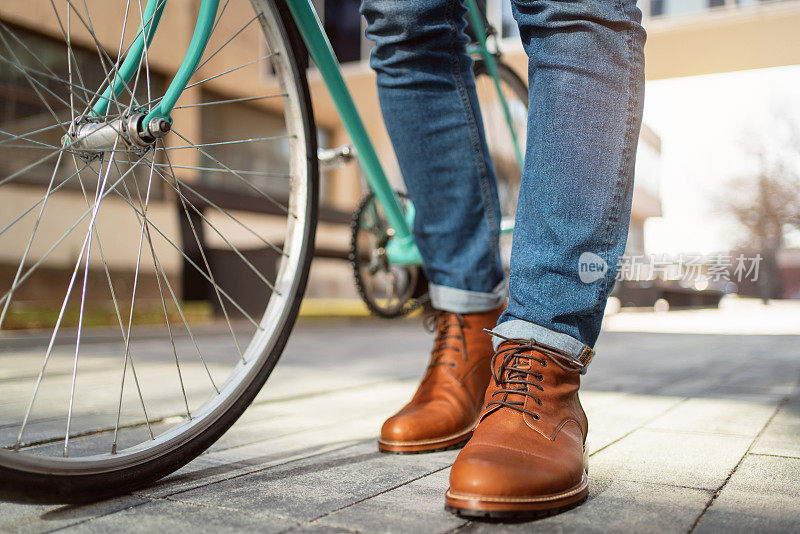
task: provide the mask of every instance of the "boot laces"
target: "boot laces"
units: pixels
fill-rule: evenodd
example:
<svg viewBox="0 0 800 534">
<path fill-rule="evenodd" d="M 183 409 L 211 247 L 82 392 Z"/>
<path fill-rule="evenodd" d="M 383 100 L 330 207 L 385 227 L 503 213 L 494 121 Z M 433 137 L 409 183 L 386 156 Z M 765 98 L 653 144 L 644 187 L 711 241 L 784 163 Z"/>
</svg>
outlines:
<svg viewBox="0 0 800 534">
<path fill-rule="evenodd" d="M 433 350 L 432 351 L 431 361 L 428 368 L 432 368 L 440 365 L 457 366 L 454 362 L 441 361 L 443 357 L 447 354 L 446 350 L 452 350 L 461 353 L 463 361 L 467 361 L 467 356 L 466 345 L 463 332 L 464 323 L 464 319 L 461 314 L 437 310 L 433 313 L 428 315 L 424 318 L 423 323 L 426 329 L 431 332 L 436 332 Z M 451 317 L 456 319 L 452 322 Z M 454 340 L 460 343 L 453 343 Z"/>
<path fill-rule="evenodd" d="M 542 401 L 532 389 L 543 392 L 544 389 L 540 383 L 543 379 L 543 374 L 533 369 L 533 362 L 539 363 L 543 367 L 547 367 L 548 359 L 566 371 L 573 373 L 580 373 L 583 365 L 571 356 L 556 348 L 530 340 L 508 338 L 488 330 L 484 330 L 490 334 L 501 338 L 509 344 L 495 352 L 491 361 L 492 376 L 495 384 L 498 388 L 491 395 L 492 399 L 486 404 L 486 408 L 493 406 L 506 407 L 529 415 L 535 420 L 541 419 L 539 414 L 525 408 L 525 397 L 531 398 L 538 406 L 542 406 Z M 521 395 L 523 400 L 509 400 L 510 395 Z M 500 365 L 496 366 L 498 358 L 502 359 Z M 546 357 L 537 357 L 536 352 Z"/>
</svg>

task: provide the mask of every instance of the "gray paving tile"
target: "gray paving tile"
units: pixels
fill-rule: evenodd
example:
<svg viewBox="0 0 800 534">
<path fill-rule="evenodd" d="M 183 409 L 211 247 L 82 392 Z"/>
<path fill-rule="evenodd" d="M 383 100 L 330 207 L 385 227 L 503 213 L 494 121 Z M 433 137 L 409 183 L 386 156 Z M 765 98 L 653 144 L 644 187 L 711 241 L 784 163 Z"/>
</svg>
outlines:
<svg viewBox="0 0 800 534">
<path fill-rule="evenodd" d="M 423 532 L 432 534 L 449 532 L 467 522 L 444 510 L 444 494 L 448 486 L 449 468 L 424 477 L 389 491 L 337 511 L 314 522 L 316 524 L 344 528 L 361 532 L 376 532 L 417 534 Z"/>
<path fill-rule="evenodd" d="M 589 421 L 589 434 L 586 439 L 591 454 L 639 428 L 655 418 L 675 408 L 684 402 L 684 398 L 633 394 L 627 393 L 616 395 L 610 399 L 603 399 L 601 406 L 595 407 L 593 401 L 599 396 L 610 395 L 604 393 L 588 392 L 582 396 Z"/>
<path fill-rule="evenodd" d="M 63 532 L 74 533 L 98 533 L 117 532 L 150 534 L 158 532 L 168 532 L 172 534 L 195 534 L 199 532 L 213 532 L 217 534 L 231 534 L 245 532 L 257 532 L 265 534 L 284 532 L 297 525 L 295 521 L 285 518 L 249 512 L 236 511 L 234 512 L 215 507 L 212 502 L 201 505 L 162 500 L 149 503 L 95 519 L 68 528 Z"/>
<path fill-rule="evenodd" d="M 776 410 L 780 397 L 769 395 L 741 395 L 733 397 L 711 398 L 698 397 L 687 400 L 646 425 L 650 429 L 733 435 L 754 437 L 759 433 Z"/>
<path fill-rule="evenodd" d="M 213 449 L 165 480 L 136 494 L 85 507 L 40 507 L 0 503 L 0 532 L 41 532 L 69 526 L 72 531 L 211 531 L 374 532 L 445 532 L 465 524 L 441 508 L 449 467 L 456 452 L 408 457 L 376 454 L 374 440 L 383 419 L 408 399 L 427 360 L 431 340 L 416 320 L 388 322 L 300 322 L 278 367 L 254 405 Z M 605 332 L 598 344 L 598 356 L 583 381 L 582 396 L 590 421 L 590 451 L 608 447 L 592 456 L 590 501 L 575 510 L 537 522 L 513 524 L 470 523 L 465 531 L 520 532 L 534 530 L 561 532 L 686 532 L 745 452 L 777 397 L 793 393 L 800 368 L 796 336 L 724 336 Z M 700 524 L 704 531 L 735 530 L 737 524 L 777 531 L 797 530 L 795 502 L 800 494 L 791 481 L 800 479 L 794 460 L 752 455 L 746 458 Z M 779 411 L 756 442 L 751 452 L 800 457 L 800 401 L 797 397 Z M 210 362 L 224 362 L 231 349 L 212 335 L 201 339 Z M 158 345 L 143 343 L 135 349 L 142 362 L 157 362 Z M 96 352 L 97 371 L 102 371 L 108 346 L 86 347 Z M 20 372 L 15 365 L 1 367 L 0 372 Z M 0 416 L 11 407 L 0 398 Z"/>
<path fill-rule="evenodd" d="M 239 510 L 256 510 L 293 518 L 302 521 L 308 521 L 387 490 L 449 465 L 455 459 L 456 451 L 422 455 L 405 456 L 389 455 L 378 452 L 373 441 L 365 444 L 354 446 L 265 471 L 223 481 L 194 490 L 171 496 L 175 499 L 200 504 L 209 500 L 222 507 Z"/>
<path fill-rule="evenodd" d="M 47 532 L 79 523 L 98 517 L 114 513 L 147 502 L 147 499 L 129 496 L 125 496 L 83 506 L 22 505 L 0 501 L 0 532 L 5 533 L 23 534 Z"/>
<path fill-rule="evenodd" d="M 686 433 L 641 429 L 590 457 L 590 470 L 600 469 L 605 477 L 658 484 L 665 484 L 715 490 L 719 488 L 746 452 L 753 439 L 744 437 Z"/>
<path fill-rule="evenodd" d="M 383 421 L 412 397 L 418 381 L 397 381 L 385 381 L 314 396 L 286 401 L 257 404 L 248 409 L 241 419 L 217 442 L 208 450 L 211 452 L 274 438 L 317 427 L 341 425 L 346 422 L 368 418 L 375 421 L 373 432 L 376 436 Z"/>
<path fill-rule="evenodd" d="M 792 350 L 782 353 L 749 353 L 750 358 L 746 369 L 741 372 L 734 373 L 720 385 L 720 389 L 737 394 L 752 392 L 770 393 L 780 395 L 792 394 L 797 385 L 797 379 L 800 374 L 800 361 L 796 347 Z M 768 349 L 773 343 L 769 343 L 765 345 Z"/>
<path fill-rule="evenodd" d="M 795 396 L 781 408 L 759 437 L 751 450 L 752 453 L 760 453 L 796 457 L 800 458 L 800 396 Z"/>
<path fill-rule="evenodd" d="M 590 490 L 589 499 L 579 507 L 558 515 L 538 520 L 513 523 L 475 521 L 458 533 L 491 534 L 499 532 L 511 534 L 532 532 L 601 533 L 617 532 L 636 533 L 687 533 L 711 496 L 710 491 L 659 485 L 615 479 L 608 479 L 592 476 L 590 480 Z"/>
<path fill-rule="evenodd" d="M 800 459 L 769 456 L 748 455 L 726 485 L 701 520 L 696 531 L 698 534 L 722 532 L 731 533 L 774 533 L 800 532 L 800 498 L 798 498 L 798 485 L 800 481 Z"/>
<path fill-rule="evenodd" d="M 203 487 L 208 485 L 283 465 L 287 465 L 349 446 L 353 445 L 352 441 L 345 444 L 336 444 L 324 443 L 314 446 L 297 448 L 255 456 L 251 456 L 238 460 L 224 460 L 217 458 L 210 460 L 204 456 L 200 457 L 181 469 L 148 487 L 137 490 L 135 494 L 146 497 L 159 498 Z"/>
<path fill-rule="evenodd" d="M 383 421 L 410 396 L 415 384 L 404 382 L 377 385 L 354 392 L 340 392 L 287 403 L 281 410 L 291 409 L 292 414 L 276 416 L 265 421 L 251 418 L 237 422 L 227 435 L 207 452 L 181 470 L 142 492 L 149 496 L 165 496 L 222 480 L 323 453 L 362 441 L 373 443 Z M 263 417 L 270 413 L 265 406 L 256 406 Z"/>
<path fill-rule="evenodd" d="M 306 523 L 287 532 L 293 534 L 352 534 L 357 531 L 350 530 L 345 528 L 331 526 L 313 523 Z M 362 534 L 363 531 L 358 531 L 358 534 Z"/>
</svg>

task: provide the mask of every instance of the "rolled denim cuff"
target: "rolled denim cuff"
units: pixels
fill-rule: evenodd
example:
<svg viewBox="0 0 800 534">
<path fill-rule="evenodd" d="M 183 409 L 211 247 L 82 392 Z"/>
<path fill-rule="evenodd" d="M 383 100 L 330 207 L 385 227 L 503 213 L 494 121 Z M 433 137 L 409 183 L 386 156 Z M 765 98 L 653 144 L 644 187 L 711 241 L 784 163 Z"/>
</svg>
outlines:
<svg viewBox="0 0 800 534">
<path fill-rule="evenodd" d="M 505 302 L 507 298 L 507 287 L 504 279 L 491 293 L 478 292 L 438 285 L 429 283 L 429 292 L 432 306 L 436 309 L 456 313 L 479 313 L 495 309 Z"/>
<path fill-rule="evenodd" d="M 539 343 L 556 348 L 572 356 L 583 365 L 582 374 L 585 373 L 594 353 L 592 348 L 578 340 L 566 334 L 549 329 L 533 323 L 517 319 L 499 323 L 492 331 L 507 338 L 516 339 L 534 340 Z M 505 340 L 495 336 L 493 340 L 494 350 Z"/>
</svg>

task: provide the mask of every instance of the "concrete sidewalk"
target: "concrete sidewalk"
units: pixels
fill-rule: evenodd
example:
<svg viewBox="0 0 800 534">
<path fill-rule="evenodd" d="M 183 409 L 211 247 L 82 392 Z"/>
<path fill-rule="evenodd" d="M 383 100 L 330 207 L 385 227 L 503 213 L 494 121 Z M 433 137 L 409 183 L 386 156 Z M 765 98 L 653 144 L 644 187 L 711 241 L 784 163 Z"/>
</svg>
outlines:
<svg viewBox="0 0 800 534">
<path fill-rule="evenodd" d="M 465 521 L 442 510 L 449 469 L 458 451 L 412 456 L 383 455 L 376 451 L 375 438 L 383 420 L 408 400 L 427 361 L 431 340 L 418 321 L 361 320 L 299 322 L 281 362 L 259 397 L 233 429 L 200 458 L 154 486 L 130 495 L 88 506 L 70 507 L 0 504 L 0 532 L 195 532 L 526 532 L 800 532 L 800 335 L 661 334 L 642 332 L 605 332 L 597 346 L 598 355 L 582 386 L 582 399 L 590 419 L 590 498 L 582 507 L 536 522 L 497 523 Z"/>
</svg>

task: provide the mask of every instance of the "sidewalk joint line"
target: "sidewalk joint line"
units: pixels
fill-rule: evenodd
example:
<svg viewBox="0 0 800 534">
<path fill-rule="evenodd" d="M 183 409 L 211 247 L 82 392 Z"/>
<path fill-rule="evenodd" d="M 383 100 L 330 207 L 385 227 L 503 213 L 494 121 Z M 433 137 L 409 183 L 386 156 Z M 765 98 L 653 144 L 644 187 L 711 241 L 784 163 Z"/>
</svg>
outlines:
<svg viewBox="0 0 800 534">
<path fill-rule="evenodd" d="M 656 415 L 645 421 L 638 426 L 629 431 L 600 448 L 590 453 L 589 456 L 591 457 L 613 445 L 637 431 L 643 429 L 648 424 L 669 412 L 690 399 L 692 397 L 686 397 L 677 401 L 672 405 L 660 412 Z"/>
<path fill-rule="evenodd" d="M 367 440 L 358 440 L 337 448 L 325 450 L 271 465 L 258 467 L 251 470 L 244 468 L 245 472 L 237 472 L 232 476 L 220 479 L 178 490 L 161 496 L 157 496 L 146 493 L 146 489 L 137 491 L 134 495 L 146 498 L 155 498 L 168 497 L 203 488 L 216 484 L 275 468 L 285 466 L 294 462 L 298 462 L 310 459 L 325 454 L 338 452 L 358 445 Z M 219 467 L 224 466 L 221 463 Z"/>
<path fill-rule="evenodd" d="M 778 404 L 770 417 L 765 423 L 763 427 L 753 439 L 745 452 L 722 483 L 712 495 L 701 512 L 696 519 L 688 531 L 688 534 L 692 534 L 695 530 L 707 512 L 714 503 L 732 477 L 749 454 L 758 439 L 776 416 L 783 406 L 787 404 L 789 400 L 789 396 L 785 396 Z"/>
<path fill-rule="evenodd" d="M 355 501 L 351 503 L 325 513 L 306 522 L 310 524 L 331 515 L 360 503 L 364 502 L 378 496 L 389 492 L 426 477 L 450 468 L 453 464 L 448 464 L 442 467 L 405 481 L 401 483 L 385 489 L 373 494 Z"/>
<path fill-rule="evenodd" d="M 780 458 L 787 459 L 800 460 L 800 456 L 794 456 L 777 454 L 767 453 L 750 453 L 751 456 L 760 456 Z"/>
</svg>

